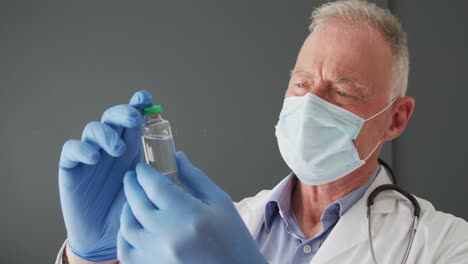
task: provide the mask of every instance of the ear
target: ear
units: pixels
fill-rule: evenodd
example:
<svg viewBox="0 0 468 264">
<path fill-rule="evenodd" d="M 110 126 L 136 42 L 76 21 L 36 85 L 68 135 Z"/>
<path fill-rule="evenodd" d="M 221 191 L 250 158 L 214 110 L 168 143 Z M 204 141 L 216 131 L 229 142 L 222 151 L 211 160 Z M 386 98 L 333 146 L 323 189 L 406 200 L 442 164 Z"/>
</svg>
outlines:
<svg viewBox="0 0 468 264">
<path fill-rule="evenodd" d="M 388 127 L 384 137 L 384 141 L 389 141 L 394 139 L 398 137 L 404 131 L 413 112 L 415 107 L 415 101 L 413 97 L 406 96 L 397 99 L 394 103 L 392 110 L 392 117 L 391 122 Z"/>
</svg>

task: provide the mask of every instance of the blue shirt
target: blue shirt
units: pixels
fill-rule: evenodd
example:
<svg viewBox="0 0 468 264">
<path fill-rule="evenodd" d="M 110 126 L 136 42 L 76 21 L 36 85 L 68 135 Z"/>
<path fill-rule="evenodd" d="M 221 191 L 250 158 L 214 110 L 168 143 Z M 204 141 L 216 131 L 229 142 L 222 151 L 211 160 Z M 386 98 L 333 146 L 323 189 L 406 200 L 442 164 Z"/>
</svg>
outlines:
<svg viewBox="0 0 468 264">
<path fill-rule="evenodd" d="M 266 204 L 264 222 L 256 239 L 257 244 L 265 257 L 272 263 L 284 263 L 299 264 L 310 263 L 317 252 L 342 215 L 360 199 L 375 179 L 381 168 L 379 164 L 370 180 L 341 199 L 327 206 L 321 217 L 322 225 L 322 230 L 313 238 L 307 239 L 300 229 L 294 214 L 291 208 L 291 194 L 298 179 L 292 173 L 272 190 L 270 201 Z"/>
</svg>

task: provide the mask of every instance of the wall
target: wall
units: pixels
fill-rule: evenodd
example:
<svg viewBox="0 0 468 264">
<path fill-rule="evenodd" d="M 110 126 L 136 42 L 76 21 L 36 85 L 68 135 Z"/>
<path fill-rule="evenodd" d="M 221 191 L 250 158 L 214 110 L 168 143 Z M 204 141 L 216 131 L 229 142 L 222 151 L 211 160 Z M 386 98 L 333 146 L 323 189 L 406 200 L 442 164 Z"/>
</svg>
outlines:
<svg viewBox="0 0 468 264">
<path fill-rule="evenodd" d="M 205 1 L 74 1 L 0 1 L 0 108 L 2 117 L 0 165 L 2 169 L 0 192 L 2 203 L 0 246 L 0 263 L 51 263 L 66 234 L 61 214 L 57 186 L 57 164 L 63 142 L 70 138 L 80 138 L 82 129 L 90 120 L 99 120 L 102 112 L 112 105 L 126 103 L 134 91 L 144 88 L 152 92 L 156 102 L 165 105 L 165 117 L 172 122 L 177 148 L 186 152 L 191 159 L 236 200 L 255 194 L 258 190 L 272 187 L 289 172 L 277 150 L 274 128 L 282 103 L 283 94 L 298 51 L 307 33 L 308 18 L 313 7 L 324 1 Z M 468 218 L 468 211 L 461 201 L 468 180 L 463 175 L 464 148 L 468 146 L 465 129 L 463 74 L 467 66 L 467 37 L 461 26 L 468 22 L 461 6 L 454 7 L 425 3 L 424 13 L 420 9 L 421 4 L 395 1 L 388 4 L 400 15 L 409 35 L 412 64 L 409 94 L 416 97 L 417 107 L 411 125 L 403 137 L 387 147 L 384 156 L 393 162 L 403 186 L 432 201 L 443 210 Z M 442 23 L 435 23 L 440 16 L 444 18 Z"/>
<path fill-rule="evenodd" d="M 407 130 L 393 145 L 393 161 L 403 186 L 417 195 L 430 200 L 440 210 L 468 219 L 468 211 L 464 202 L 468 184 L 468 178 L 465 171 L 466 151 L 468 147 L 466 107 L 468 92 L 465 82 L 466 73 L 468 68 L 468 32 L 466 28 L 468 21 L 468 1 L 424 1 L 424 6 L 418 1 L 409 1 L 399 0 L 390 2 L 390 6 L 401 19 L 402 23 L 408 34 L 411 62 L 408 94 L 416 98 L 416 110 Z"/>
</svg>

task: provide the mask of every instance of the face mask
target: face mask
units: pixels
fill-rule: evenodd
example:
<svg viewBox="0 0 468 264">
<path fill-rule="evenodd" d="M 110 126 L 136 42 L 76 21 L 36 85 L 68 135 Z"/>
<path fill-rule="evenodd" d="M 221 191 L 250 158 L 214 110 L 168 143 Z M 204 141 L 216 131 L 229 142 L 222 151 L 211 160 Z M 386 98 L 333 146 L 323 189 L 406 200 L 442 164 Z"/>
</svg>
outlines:
<svg viewBox="0 0 468 264">
<path fill-rule="evenodd" d="M 361 160 L 353 142 L 357 138 L 364 123 L 380 114 L 390 107 L 394 101 L 371 117 L 364 119 L 342 108 L 332 104 L 311 93 L 302 96 L 286 98 L 276 128 L 276 135 L 280 152 L 287 165 L 304 184 L 319 185 L 335 181 L 362 166 L 375 151 L 382 141 L 379 141 L 367 157 Z"/>
</svg>

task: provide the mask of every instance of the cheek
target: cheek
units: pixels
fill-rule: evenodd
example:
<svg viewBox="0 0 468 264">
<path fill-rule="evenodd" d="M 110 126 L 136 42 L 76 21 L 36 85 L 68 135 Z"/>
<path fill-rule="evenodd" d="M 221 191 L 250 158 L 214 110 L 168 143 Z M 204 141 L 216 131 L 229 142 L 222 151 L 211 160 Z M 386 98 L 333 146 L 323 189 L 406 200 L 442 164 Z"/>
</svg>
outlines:
<svg viewBox="0 0 468 264">
<path fill-rule="evenodd" d="M 357 138 L 354 143 L 361 157 L 366 156 L 375 146 L 379 141 L 383 139 L 385 128 L 385 123 L 386 119 L 382 117 L 383 118 L 372 120 L 365 122 Z"/>
<path fill-rule="evenodd" d="M 285 97 L 296 96 L 302 96 L 306 94 L 307 92 L 307 90 L 306 89 L 302 89 L 293 87 L 290 87 L 286 90 Z"/>
<path fill-rule="evenodd" d="M 285 97 L 295 96 L 294 89 L 290 88 L 289 88 L 286 90 Z"/>
</svg>

